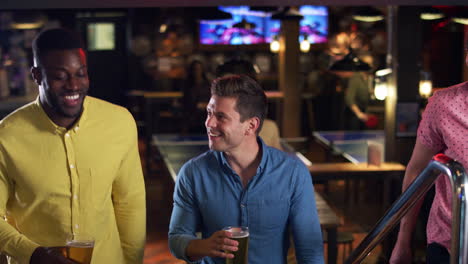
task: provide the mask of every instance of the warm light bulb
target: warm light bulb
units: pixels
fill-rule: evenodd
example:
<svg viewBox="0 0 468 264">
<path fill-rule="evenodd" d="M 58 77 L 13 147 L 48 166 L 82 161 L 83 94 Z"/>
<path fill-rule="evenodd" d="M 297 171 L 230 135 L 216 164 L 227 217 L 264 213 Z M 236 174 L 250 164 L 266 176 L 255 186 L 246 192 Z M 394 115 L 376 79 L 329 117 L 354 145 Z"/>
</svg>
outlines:
<svg viewBox="0 0 468 264">
<path fill-rule="evenodd" d="M 270 51 L 274 53 L 278 53 L 280 49 L 280 44 L 278 40 L 274 39 L 270 44 Z"/>
<path fill-rule="evenodd" d="M 167 24 L 164 23 L 160 25 L 159 32 L 161 33 L 165 33 L 167 29 Z"/>
<path fill-rule="evenodd" d="M 366 16 L 354 15 L 353 18 L 354 19 L 358 21 L 369 22 L 375 22 L 380 21 L 384 19 L 384 16 Z"/>
<path fill-rule="evenodd" d="M 468 25 L 468 18 L 454 17 L 456 18 L 452 18 L 453 21 L 461 24 Z"/>
<path fill-rule="evenodd" d="M 35 29 L 40 28 L 44 25 L 44 22 L 40 21 L 42 22 L 30 23 L 13 23 L 11 24 L 11 28 L 21 30 Z"/>
<path fill-rule="evenodd" d="M 301 41 L 300 44 L 300 50 L 304 53 L 305 53 L 309 52 L 310 48 L 310 42 L 306 39 L 305 39 Z"/>
<path fill-rule="evenodd" d="M 384 82 L 379 82 L 375 84 L 374 93 L 376 99 L 381 100 L 385 100 L 388 94 L 388 88 L 386 83 Z"/>
<path fill-rule="evenodd" d="M 432 90 L 432 81 L 430 80 L 420 80 L 419 85 L 419 90 L 420 96 L 424 98 L 428 98 L 431 94 Z"/>
<path fill-rule="evenodd" d="M 441 13 L 421 13 L 420 16 L 421 19 L 424 20 L 436 20 L 444 17 L 445 16 Z"/>
</svg>

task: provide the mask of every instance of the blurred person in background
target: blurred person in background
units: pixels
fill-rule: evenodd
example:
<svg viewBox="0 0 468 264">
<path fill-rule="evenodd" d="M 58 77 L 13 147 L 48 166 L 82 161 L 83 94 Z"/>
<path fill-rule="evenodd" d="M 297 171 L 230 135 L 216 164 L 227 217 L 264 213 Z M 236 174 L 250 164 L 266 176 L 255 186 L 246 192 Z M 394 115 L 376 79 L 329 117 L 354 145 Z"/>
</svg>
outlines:
<svg viewBox="0 0 468 264">
<path fill-rule="evenodd" d="M 205 129 L 204 130 L 203 122 L 206 116 L 206 106 L 210 98 L 210 90 L 209 92 L 210 83 L 208 79 L 202 62 L 198 60 L 193 60 L 190 64 L 187 71 L 187 77 L 184 85 L 183 94 L 183 108 L 184 116 L 187 118 L 183 127 L 184 132 L 197 133 L 203 133 Z"/>
</svg>

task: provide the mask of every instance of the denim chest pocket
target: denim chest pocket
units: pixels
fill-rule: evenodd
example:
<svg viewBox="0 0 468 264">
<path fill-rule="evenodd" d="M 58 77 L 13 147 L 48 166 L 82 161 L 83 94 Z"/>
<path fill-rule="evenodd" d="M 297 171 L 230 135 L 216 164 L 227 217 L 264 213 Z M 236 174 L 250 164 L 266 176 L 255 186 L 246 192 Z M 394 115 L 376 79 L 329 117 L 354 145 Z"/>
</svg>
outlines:
<svg viewBox="0 0 468 264">
<path fill-rule="evenodd" d="M 278 227 L 282 229 L 285 226 L 288 219 L 290 203 L 288 199 L 266 199 L 262 200 L 253 201 L 248 204 L 249 210 L 249 220 L 251 227 L 257 229 L 265 231 L 278 231 Z"/>
</svg>

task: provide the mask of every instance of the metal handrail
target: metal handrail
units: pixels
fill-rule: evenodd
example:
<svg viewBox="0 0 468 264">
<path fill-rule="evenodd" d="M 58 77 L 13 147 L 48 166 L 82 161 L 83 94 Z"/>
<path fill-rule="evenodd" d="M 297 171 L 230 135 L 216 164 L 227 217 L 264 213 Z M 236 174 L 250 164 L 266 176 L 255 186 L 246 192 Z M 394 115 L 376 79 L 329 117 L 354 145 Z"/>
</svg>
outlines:
<svg viewBox="0 0 468 264">
<path fill-rule="evenodd" d="M 439 175 L 443 173 L 449 176 L 452 186 L 453 193 L 452 210 L 452 228 L 451 251 L 451 264 L 461 263 L 468 263 L 468 247 L 467 243 L 468 235 L 467 229 L 468 225 L 468 217 L 466 217 L 468 210 L 467 194 L 468 182 L 467 175 L 462 165 L 456 161 L 443 154 L 437 154 L 423 171 L 411 184 L 373 228 L 355 250 L 351 254 L 347 259 L 345 263 L 350 264 L 360 263 L 370 252 L 375 246 L 379 244 L 392 229 L 397 225 L 399 221 L 423 196 L 430 188 Z"/>
</svg>

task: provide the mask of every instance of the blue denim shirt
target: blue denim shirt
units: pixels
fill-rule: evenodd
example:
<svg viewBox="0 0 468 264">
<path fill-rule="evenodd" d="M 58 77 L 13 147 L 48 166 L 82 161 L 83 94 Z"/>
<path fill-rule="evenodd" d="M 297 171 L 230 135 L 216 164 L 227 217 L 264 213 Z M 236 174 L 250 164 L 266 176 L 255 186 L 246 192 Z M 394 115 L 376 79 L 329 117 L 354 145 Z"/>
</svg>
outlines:
<svg viewBox="0 0 468 264">
<path fill-rule="evenodd" d="M 174 193 L 174 206 L 171 218 L 169 233 L 169 245 L 172 253 L 178 258 L 189 261 L 185 253 L 186 248 L 191 240 L 197 239 L 195 233 L 200 230 L 203 238 L 208 238 L 215 232 L 227 226 L 248 226 L 250 233 L 248 260 L 249 264 L 286 264 L 290 233 L 292 231 L 298 263 L 324 263 L 323 256 L 323 246 L 321 230 L 315 202 L 312 180 L 308 169 L 298 160 L 279 150 L 265 145 L 262 140 L 258 139 L 262 152 L 262 158 L 256 174 L 244 189 L 239 177 L 229 165 L 222 152 L 209 151 L 187 162 L 179 172 Z M 225 259 L 206 257 L 200 262 L 208 264 L 219 263 L 225 263 Z"/>
</svg>

